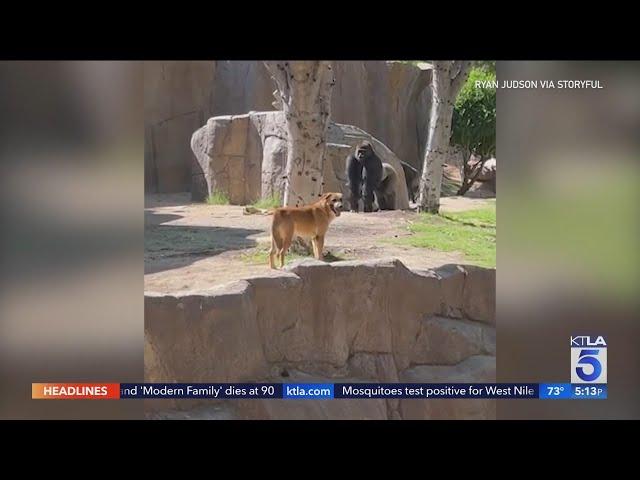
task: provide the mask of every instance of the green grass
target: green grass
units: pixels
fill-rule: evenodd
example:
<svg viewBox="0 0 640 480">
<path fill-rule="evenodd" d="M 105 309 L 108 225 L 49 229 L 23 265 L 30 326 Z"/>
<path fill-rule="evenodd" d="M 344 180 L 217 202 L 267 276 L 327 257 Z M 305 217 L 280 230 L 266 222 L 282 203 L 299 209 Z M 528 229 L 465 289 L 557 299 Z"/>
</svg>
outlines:
<svg viewBox="0 0 640 480">
<path fill-rule="evenodd" d="M 493 228 L 495 229 L 496 223 L 496 215 L 495 204 L 491 207 L 482 209 L 465 211 L 454 213 L 441 213 L 440 216 L 452 221 L 473 226 Z"/>
<path fill-rule="evenodd" d="M 468 263 L 495 268 L 496 264 L 496 208 L 494 204 L 482 209 L 436 215 L 430 214 L 420 214 L 419 220 L 410 225 L 411 236 L 395 240 L 396 243 L 407 244 L 416 247 L 447 252 L 461 252 Z"/>
<path fill-rule="evenodd" d="M 242 253 L 240 257 L 243 262 L 247 264 L 251 264 L 255 265 L 260 264 L 268 264 L 269 260 L 269 254 L 268 254 L 270 247 L 267 245 L 261 245 L 252 250 Z M 285 266 L 296 260 L 314 257 L 311 255 L 303 255 L 289 250 L 285 257 Z M 324 256 L 323 261 L 330 263 L 350 259 L 345 256 L 329 253 Z M 279 260 L 276 259 L 276 265 L 279 266 Z"/>
<path fill-rule="evenodd" d="M 262 198 L 251 204 L 253 207 L 261 209 L 269 209 L 276 208 L 281 206 L 281 202 L 279 196 L 280 195 L 275 194 L 266 198 Z"/>
<path fill-rule="evenodd" d="M 210 194 L 206 201 L 209 205 L 228 205 L 229 203 L 229 198 L 227 194 L 223 192 L 218 191 L 214 191 L 211 195 Z"/>
</svg>

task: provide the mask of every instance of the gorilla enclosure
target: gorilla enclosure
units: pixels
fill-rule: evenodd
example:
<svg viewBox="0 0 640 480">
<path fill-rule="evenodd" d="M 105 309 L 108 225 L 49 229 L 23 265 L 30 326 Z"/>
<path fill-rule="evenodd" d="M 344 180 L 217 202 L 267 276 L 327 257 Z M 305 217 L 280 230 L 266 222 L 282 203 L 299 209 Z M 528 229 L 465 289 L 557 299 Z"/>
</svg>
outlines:
<svg viewBox="0 0 640 480">
<path fill-rule="evenodd" d="M 201 270 L 200 282 L 192 288 L 149 288 L 145 274 L 145 382 L 396 382 L 419 383 L 495 381 L 495 269 L 444 262 L 433 268 L 408 268 L 401 260 L 379 256 L 373 248 L 357 260 L 334 261 L 299 260 L 280 271 L 270 271 L 267 265 L 233 281 L 215 284 L 216 270 Z M 273 94 L 275 87 L 262 62 L 145 62 L 145 192 L 157 198 L 187 191 L 192 201 L 201 202 L 214 192 L 224 192 L 230 203 L 227 210 L 275 196 L 281 199 L 287 146 L 285 121 Z M 388 200 L 395 209 L 406 210 L 410 206 L 405 174 L 414 182 L 424 154 L 429 119 L 431 67 L 380 61 L 335 62 L 335 77 L 323 170 L 324 191 L 342 192 L 349 199 L 344 161 L 362 141 L 369 141 L 385 167 L 381 175 L 393 188 Z M 319 401 L 277 400 L 217 401 L 147 401 L 145 406 L 148 418 L 266 419 L 495 419 L 495 400 L 379 400 L 371 399 Z M 186 234 L 171 241 L 189 244 L 199 230 L 203 237 L 220 235 L 223 229 L 210 223 L 212 213 L 197 216 L 197 225 L 184 225 L 185 207 L 178 205 L 168 216 L 148 211 L 150 219 Z M 266 231 L 261 227 L 241 229 L 224 210 L 227 233 L 236 229 L 247 243 Z M 362 239 L 366 237 L 366 215 L 392 214 L 417 215 L 411 212 L 359 213 Z M 166 276 L 195 261 L 195 255 L 185 248 L 189 260 L 166 268 Z M 201 264 L 226 253 L 202 250 Z M 342 235 L 340 224 L 328 234 Z M 355 214 L 344 213 L 336 224 Z M 407 250 L 425 256 L 428 250 Z"/>
</svg>

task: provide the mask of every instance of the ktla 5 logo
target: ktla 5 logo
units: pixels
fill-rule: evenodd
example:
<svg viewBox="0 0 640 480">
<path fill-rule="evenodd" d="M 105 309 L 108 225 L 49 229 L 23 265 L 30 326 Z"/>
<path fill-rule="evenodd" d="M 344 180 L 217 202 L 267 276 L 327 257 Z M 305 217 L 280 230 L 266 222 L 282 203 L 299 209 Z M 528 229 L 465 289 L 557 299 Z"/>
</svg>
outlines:
<svg viewBox="0 0 640 480">
<path fill-rule="evenodd" d="M 603 336 L 572 336 L 570 340 L 571 352 L 571 383 L 607 383 L 607 345 Z"/>
</svg>

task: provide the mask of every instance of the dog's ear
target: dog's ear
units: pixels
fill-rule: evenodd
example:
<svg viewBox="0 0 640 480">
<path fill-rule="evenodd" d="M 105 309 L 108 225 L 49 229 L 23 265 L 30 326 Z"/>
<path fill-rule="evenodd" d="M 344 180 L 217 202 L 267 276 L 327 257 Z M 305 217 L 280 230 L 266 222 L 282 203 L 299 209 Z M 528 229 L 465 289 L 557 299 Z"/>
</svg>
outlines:
<svg viewBox="0 0 640 480">
<path fill-rule="evenodd" d="M 325 202 L 329 201 L 332 195 L 332 193 L 324 193 L 326 194 L 322 195 L 320 200 L 325 201 Z"/>
</svg>

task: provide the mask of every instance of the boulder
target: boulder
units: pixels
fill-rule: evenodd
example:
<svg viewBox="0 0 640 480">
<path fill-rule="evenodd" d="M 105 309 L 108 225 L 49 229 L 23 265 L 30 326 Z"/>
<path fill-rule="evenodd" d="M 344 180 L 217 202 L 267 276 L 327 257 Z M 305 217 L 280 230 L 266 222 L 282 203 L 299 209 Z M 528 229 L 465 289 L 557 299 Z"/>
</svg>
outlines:
<svg viewBox="0 0 640 480">
<path fill-rule="evenodd" d="M 245 115 L 214 117 L 209 119 L 205 125 L 193 133 L 191 145 L 196 161 L 192 174 L 191 192 L 193 200 L 202 201 L 215 191 L 225 192 L 232 204 L 249 204 L 260 198 L 268 198 L 275 195 L 282 199 L 287 151 L 287 133 L 284 115 L 281 111 L 267 112 L 251 112 Z M 396 208 L 401 209 L 409 208 L 407 188 L 400 160 L 386 145 L 357 127 L 330 122 L 327 134 L 328 141 L 324 167 L 324 191 L 334 191 L 346 193 L 345 159 L 361 141 L 368 140 L 382 161 L 393 166 L 399 176 L 396 185 Z"/>
<path fill-rule="evenodd" d="M 482 169 L 478 177 L 477 176 L 477 181 L 484 182 L 488 182 L 495 181 L 496 177 L 496 167 L 497 167 L 495 158 L 491 158 L 486 160 L 482 167 Z"/>
</svg>

